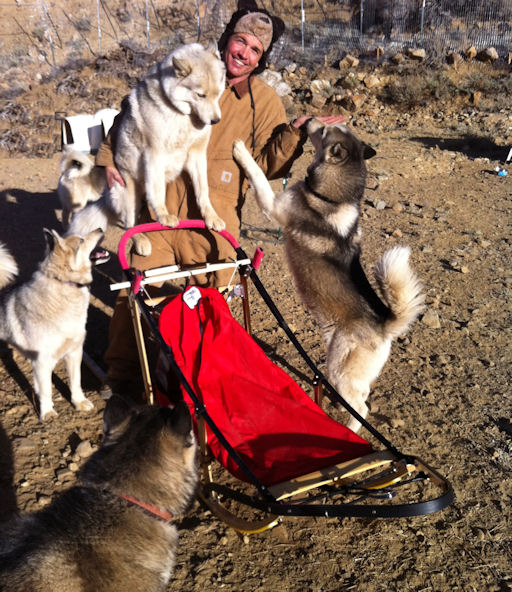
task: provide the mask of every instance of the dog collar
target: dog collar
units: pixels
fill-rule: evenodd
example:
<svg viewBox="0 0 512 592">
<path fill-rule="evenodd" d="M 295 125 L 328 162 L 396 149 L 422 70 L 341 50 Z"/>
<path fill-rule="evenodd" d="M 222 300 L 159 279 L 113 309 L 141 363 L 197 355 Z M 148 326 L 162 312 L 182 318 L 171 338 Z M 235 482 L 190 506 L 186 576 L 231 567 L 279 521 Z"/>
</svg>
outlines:
<svg viewBox="0 0 512 592">
<path fill-rule="evenodd" d="M 83 283 L 75 282 L 68 280 L 64 280 L 59 278 L 55 276 L 49 276 L 53 279 L 63 284 L 75 286 L 79 288 L 88 287 L 92 286 L 92 282 L 87 283 Z"/>
<path fill-rule="evenodd" d="M 136 499 L 136 498 L 129 496 L 123 494 L 115 493 L 115 495 L 127 501 L 133 505 L 137 506 L 141 508 L 152 515 L 166 522 L 170 522 L 173 518 L 173 514 L 165 510 L 161 510 L 161 509 L 153 505 Z"/>
<path fill-rule="evenodd" d="M 337 204 L 337 206 L 339 202 L 336 201 L 331 199 L 324 195 L 319 193 L 312 188 L 310 182 L 309 176 L 306 176 L 305 181 L 305 183 L 307 190 L 315 196 L 323 201 L 333 204 Z"/>
<path fill-rule="evenodd" d="M 81 283 L 70 281 L 66 281 L 62 283 L 75 286 L 79 288 L 88 287 L 92 286 L 91 285 L 91 283 Z"/>
</svg>

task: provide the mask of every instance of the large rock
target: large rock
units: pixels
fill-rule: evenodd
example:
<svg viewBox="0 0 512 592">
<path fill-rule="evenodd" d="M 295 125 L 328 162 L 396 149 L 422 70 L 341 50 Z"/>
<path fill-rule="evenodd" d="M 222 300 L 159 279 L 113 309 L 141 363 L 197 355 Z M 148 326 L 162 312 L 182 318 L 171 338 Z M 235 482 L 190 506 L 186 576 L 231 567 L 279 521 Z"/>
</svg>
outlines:
<svg viewBox="0 0 512 592">
<path fill-rule="evenodd" d="M 279 72 L 267 69 L 261 73 L 259 77 L 276 91 L 277 94 L 281 97 L 291 94 L 291 87 L 284 81 L 282 76 Z"/>
<path fill-rule="evenodd" d="M 424 49 L 422 48 L 408 48 L 407 51 L 407 56 L 411 59 L 417 61 L 424 61 L 426 57 L 426 53 Z"/>
<path fill-rule="evenodd" d="M 499 58 L 497 51 L 494 47 L 491 47 L 483 49 L 476 54 L 476 59 L 481 62 L 490 63 L 495 61 Z"/>
<path fill-rule="evenodd" d="M 464 53 L 464 54 L 468 60 L 472 60 L 476 57 L 477 53 L 477 51 L 475 47 L 474 46 L 470 46 Z"/>
</svg>

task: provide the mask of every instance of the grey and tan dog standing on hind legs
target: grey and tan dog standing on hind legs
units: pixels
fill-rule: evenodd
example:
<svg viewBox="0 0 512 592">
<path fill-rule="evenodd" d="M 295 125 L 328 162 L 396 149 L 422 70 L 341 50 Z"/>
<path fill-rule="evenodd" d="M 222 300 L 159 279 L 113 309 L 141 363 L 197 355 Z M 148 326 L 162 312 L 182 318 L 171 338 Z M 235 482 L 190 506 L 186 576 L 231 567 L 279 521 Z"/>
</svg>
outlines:
<svg viewBox="0 0 512 592">
<path fill-rule="evenodd" d="M 298 292 L 322 330 L 327 348 L 327 374 L 332 385 L 362 417 L 366 418 L 368 411 L 366 401 L 373 381 L 377 378 L 389 355 L 392 340 L 405 332 L 423 308 L 424 297 L 420 283 L 409 265 L 410 250 L 406 247 L 394 247 L 384 253 L 375 267 L 374 275 L 381 297 L 374 291 L 360 264 L 361 238 L 359 219 L 366 178 L 365 160 L 375 155 L 375 151 L 343 124 L 328 126 L 313 118 L 307 125 L 307 132 L 315 150 L 315 158 L 308 168 L 306 178 L 276 196 L 264 174 L 240 141 L 235 142 L 233 150 L 235 159 L 245 171 L 263 213 L 281 225 L 286 239 L 286 255 Z M 353 431 L 359 430 L 362 424 L 352 416 L 347 425 Z"/>
<path fill-rule="evenodd" d="M 195 496 L 197 483 L 196 446 L 190 414 L 184 401 L 172 408 L 151 406 L 134 407 L 115 394 L 107 402 L 103 418 L 104 441 L 101 447 L 93 454 L 80 471 L 77 484 L 59 494 L 47 507 L 33 514 L 24 515 L 2 525 L 0 536 L 0 590 L 8 592 L 162 592 L 166 589 L 173 570 L 178 539 L 176 520 L 189 509 Z"/>
<path fill-rule="evenodd" d="M 40 419 L 45 420 L 57 415 L 53 407 L 52 394 L 52 372 L 59 361 L 64 358 L 67 368 L 72 403 L 79 411 L 90 411 L 94 404 L 85 397 L 81 385 L 81 367 L 92 278 L 92 268 L 94 264 L 100 263 L 108 257 L 108 253 L 95 249 L 103 237 L 103 232 L 98 228 L 84 237 L 74 236 L 63 238 L 55 231 L 44 230 L 49 251 L 29 281 L 6 288 L 18 271 L 16 262 L 4 245 L 0 245 L 0 339 L 17 348 L 32 363 L 34 389 L 38 398 Z"/>
<path fill-rule="evenodd" d="M 215 46 L 204 48 L 201 44 L 193 43 L 179 47 L 150 69 L 147 75 L 131 92 L 125 100 L 122 111 L 114 125 L 118 126 L 115 140 L 114 157 L 116 167 L 125 183 L 124 188 L 118 181 L 96 202 L 86 207 L 74 217 L 69 232 L 80 234 L 97 227 L 104 228 L 120 220 L 125 228 L 135 226 L 144 198 L 160 224 L 174 227 L 178 222 L 177 216 L 166 208 L 166 186 L 185 170 L 189 175 L 200 212 L 207 226 L 217 231 L 225 229 L 225 223 L 216 213 L 209 198 L 206 153 L 212 126 L 220 120 L 221 114 L 219 99 L 225 88 L 225 67 Z M 150 255 L 151 245 L 147 236 L 140 234 L 133 238 L 138 255 Z"/>
</svg>

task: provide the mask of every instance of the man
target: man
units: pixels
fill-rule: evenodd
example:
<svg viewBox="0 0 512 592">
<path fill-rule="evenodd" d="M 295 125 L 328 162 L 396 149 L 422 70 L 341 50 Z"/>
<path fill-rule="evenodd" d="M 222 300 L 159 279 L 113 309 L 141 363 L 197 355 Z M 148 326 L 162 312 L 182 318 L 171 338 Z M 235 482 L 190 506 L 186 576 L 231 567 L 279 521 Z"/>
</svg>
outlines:
<svg viewBox="0 0 512 592">
<path fill-rule="evenodd" d="M 210 198 L 215 211 L 226 222 L 226 230 L 238 239 L 240 233 L 241 217 L 247 186 L 241 171 L 232 156 L 232 147 L 234 139 L 241 138 L 250 149 L 255 159 L 271 180 L 286 175 L 295 159 L 301 154 L 306 137 L 303 125 L 310 117 L 303 116 L 288 125 L 283 105 L 275 91 L 253 75 L 264 70 L 272 45 L 284 30 L 283 21 L 254 6 L 234 13 L 219 41 L 219 50 L 226 67 L 226 88 L 220 99 L 221 121 L 213 126 L 207 153 Z M 142 270 L 178 262 L 183 265 L 199 263 L 232 260 L 234 253 L 227 242 L 210 232 L 169 231 L 148 233 L 153 248 L 149 258 L 132 254 L 131 263 L 135 268 Z M 139 360 L 126 295 L 122 294 L 118 298 L 109 329 L 109 344 L 105 357 L 108 368 L 108 381 L 114 391 L 121 392 L 131 386 L 137 391 L 141 391 Z M 166 199 L 169 211 L 177 211 L 179 219 L 196 219 L 200 216 L 189 178 L 184 174 L 167 186 Z M 125 183 L 115 167 L 112 149 L 116 139 L 109 137 L 97 153 L 96 164 L 106 167 L 107 184 L 110 188 L 114 182 Z M 228 282 L 232 272 L 228 270 L 205 277 L 197 277 L 194 281 L 204 286 L 224 287 Z M 339 122 L 343 118 L 334 116 L 321 118 L 328 123 Z M 140 221 L 151 221 L 147 211 Z"/>
</svg>

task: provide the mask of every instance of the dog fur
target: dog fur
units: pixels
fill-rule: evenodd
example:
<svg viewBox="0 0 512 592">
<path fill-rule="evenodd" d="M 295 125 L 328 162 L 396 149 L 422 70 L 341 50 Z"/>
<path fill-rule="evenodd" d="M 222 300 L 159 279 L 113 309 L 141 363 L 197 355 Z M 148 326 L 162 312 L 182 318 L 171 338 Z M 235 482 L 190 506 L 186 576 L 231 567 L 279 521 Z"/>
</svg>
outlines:
<svg viewBox="0 0 512 592">
<path fill-rule="evenodd" d="M 99 200 L 106 186 L 105 171 L 103 167 L 95 166 L 90 157 L 68 147 L 64 147 L 60 163 L 61 176 L 58 183 L 57 192 L 62 208 L 62 223 L 64 228 L 68 228 L 72 218 L 76 213 L 84 209 L 88 203 Z"/>
<path fill-rule="evenodd" d="M 90 411 L 94 405 L 85 397 L 81 387 L 81 362 L 92 279 L 93 251 L 104 236 L 99 228 L 82 238 L 77 236 L 63 238 L 55 231 L 45 230 L 49 252 L 29 281 L 7 288 L 0 296 L 0 338 L 18 349 L 32 364 L 35 391 L 39 400 L 40 419 L 44 420 L 57 415 L 53 408 L 52 395 L 52 371 L 61 359 L 66 361 L 72 403 L 79 411 Z M 0 289 L 6 287 L 17 273 L 17 264 L 5 247 L 0 245 Z"/>
<path fill-rule="evenodd" d="M 180 402 L 174 408 L 150 406 L 133 407 L 115 394 L 107 402 L 104 414 L 104 443 L 85 464 L 79 475 L 79 483 L 60 494 L 44 510 L 17 518 L 3 525 L 0 537 L 0 587 L 3 592 L 92 592 L 156 592 L 165 590 L 172 573 L 179 533 L 173 521 L 188 509 L 195 496 L 197 483 L 196 448 L 189 411 L 185 403 Z M 143 509 L 137 502 L 149 505 L 150 509 Z"/>
<path fill-rule="evenodd" d="M 407 247 L 395 247 L 385 252 L 375 267 L 375 280 L 380 290 L 380 298 L 372 288 L 360 264 L 361 251 L 359 217 L 366 176 L 365 160 L 373 156 L 375 151 L 359 139 L 344 125 L 325 126 L 319 120 L 311 120 L 306 129 L 316 152 L 314 160 L 307 170 L 307 178 L 275 196 L 267 179 L 240 140 L 235 142 L 233 150 L 235 158 L 245 171 L 263 213 L 281 225 L 286 239 L 287 259 L 301 298 L 320 326 L 327 346 L 327 371 L 330 383 L 364 419 L 368 412 L 366 401 L 372 384 L 379 374 L 389 355 L 392 340 L 406 331 L 422 309 L 424 298 L 420 283 L 408 264 L 410 252 Z M 354 431 L 360 430 L 361 423 L 352 416 L 347 425 Z"/>
<path fill-rule="evenodd" d="M 225 68 L 217 50 L 194 43 L 181 46 L 153 67 L 127 98 L 115 143 L 115 164 L 125 182 L 125 188 L 116 182 L 105 197 L 75 218 L 71 228 L 72 232 L 83 232 L 97 226 L 103 228 L 113 219 L 113 212 L 127 229 L 135 225 L 144 197 L 159 222 L 167 226 L 178 225 L 177 215 L 168 212 L 166 205 L 166 185 L 177 177 L 184 170 L 189 174 L 200 211 L 208 227 L 217 230 L 225 229 L 225 223 L 216 213 L 210 202 L 208 188 L 206 151 L 211 132 L 211 125 L 217 123 L 221 116 L 219 100 L 225 86 Z M 150 255 L 151 246 L 147 236 L 137 235 L 134 239 L 137 252 L 141 255 Z"/>
</svg>

